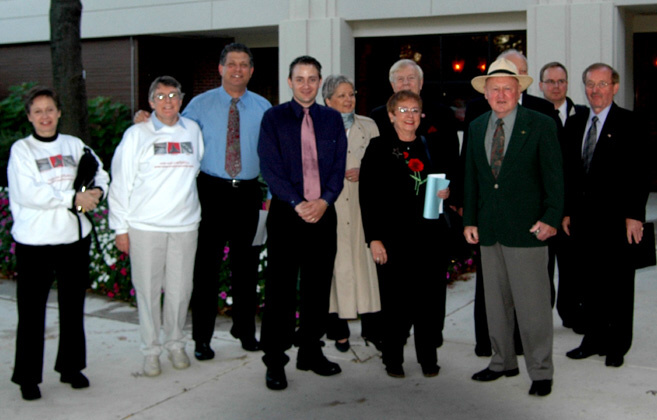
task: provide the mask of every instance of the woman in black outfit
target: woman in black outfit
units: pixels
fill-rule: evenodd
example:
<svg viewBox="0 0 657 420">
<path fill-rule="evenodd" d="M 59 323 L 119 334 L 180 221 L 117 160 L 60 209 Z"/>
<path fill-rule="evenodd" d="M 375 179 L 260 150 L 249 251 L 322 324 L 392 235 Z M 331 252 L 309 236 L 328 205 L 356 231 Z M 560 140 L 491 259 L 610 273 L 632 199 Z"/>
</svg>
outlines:
<svg viewBox="0 0 657 420">
<path fill-rule="evenodd" d="M 445 173 L 450 181 L 458 168 L 458 143 L 441 137 L 440 131 L 425 138 L 416 135 L 422 113 L 422 99 L 411 91 L 401 91 L 394 94 L 387 103 L 388 114 L 395 130 L 395 136 L 374 138 L 370 143 L 361 164 L 359 195 L 365 235 L 377 267 L 381 293 L 384 324 L 383 359 L 388 375 L 395 377 L 404 377 L 403 362 L 403 348 L 413 325 L 417 358 L 425 377 L 437 376 L 440 368 L 437 363 L 437 348 L 442 345 L 442 329 L 444 324 L 447 262 L 446 251 L 446 225 L 444 217 L 434 220 L 423 219 L 423 213 L 427 174 Z M 440 198 L 449 199 L 449 188 L 437 192 Z"/>
</svg>

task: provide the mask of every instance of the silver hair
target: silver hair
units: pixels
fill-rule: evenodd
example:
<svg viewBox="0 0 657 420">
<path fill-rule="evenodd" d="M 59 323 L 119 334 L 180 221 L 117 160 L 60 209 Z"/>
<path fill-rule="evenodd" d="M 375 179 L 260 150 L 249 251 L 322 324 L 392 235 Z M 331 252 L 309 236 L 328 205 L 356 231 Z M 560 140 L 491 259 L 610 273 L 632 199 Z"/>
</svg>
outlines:
<svg viewBox="0 0 657 420">
<path fill-rule="evenodd" d="M 155 79 L 151 84 L 149 90 L 148 96 L 151 101 L 155 100 L 154 99 L 154 93 L 157 88 L 159 84 L 176 88 L 182 99 L 181 85 L 176 79 L 170 76 L 164 76 L 160 76 Z"/>
<path fill-rule="evenodd" d="M 403 68 L 411 66 L 415 68 L 421 82 L 423 79 L 423 72 L 421 68 L 415 61 L 408 59 L 401 59 L 394 63 L 391 67 L 389 71 L 389 79 L 391 83 L 394 83 L 394 77 L 397 72 Z"/>
<path fill-rule="evenodd" d="M 516 49 L 511 48 L 506 50 L 499 54 L 497 58 L 502 58 L 506 57 L 510 55 L 516 55 L 520 57 L 527 63 L 527 58 L 523 53 Z"/>
<path fill-rule="evenodd" d="M 326 99 L 330 99 L 334 94 L 340 84 L 345 83 L 349 84 L 355 91 L 354 83 L 346 76 L 342 75 L 329 75 L 324 81 L 322 88 L 322 96 L 326 105 Z"/>
</svg>

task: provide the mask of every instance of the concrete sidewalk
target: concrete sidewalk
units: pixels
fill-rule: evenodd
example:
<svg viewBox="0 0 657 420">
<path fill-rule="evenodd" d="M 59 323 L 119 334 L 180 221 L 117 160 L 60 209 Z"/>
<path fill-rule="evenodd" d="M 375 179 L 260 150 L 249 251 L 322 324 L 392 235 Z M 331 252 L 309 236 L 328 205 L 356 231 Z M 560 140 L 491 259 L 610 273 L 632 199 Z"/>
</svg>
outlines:
<svg viewBox="0 0 657 420">
<path fill-rule="evenodd" d="M 86 325 L 89 367 L 84 371 L 91 381 L 91 388 L 76 391 L 59 382 L 59 376 L 53 369 L 58 337 L 58 321 L 55 290 L 51 295 L 48 312 L 44 381 L 41 385 L 42 399 L 31 402 L 22 401 L 18 387 L 10 381 L 13 367 L 16 321 L 15 282 L 0 280 L 0 420 L 27 419 L 52 420 L 157 419 L 417 419 L 551 419 L 642 420 L 656 418 L 657 407 L 657 270 L 653 267 L 637 271 L 634 342 L 622 368 L 606 368 L 602 356 L 576 361 L 564 357 L 567 351 L 579 345 L 582 337 L 562 327 L 555 310 L 554 356 L 555 370 L 553 393 L 545 398 L 529 397 L 527 393 L 531 383 L 520 359 L 520 376 L 503 378 L 491 383 L 479 383 L 469 379 L 473 373 L 486 367 L 488 360 L 474 355 L 473 309 L 474 281 L 458 282 L 448 289 L 445 343 L 439 351 L 440 376 L 433 378 L 423 377 L 410 340 L 405 350 L 406 379 L 394 379 L 386 375 L 378 352 L 359 338 L 359 322 L 352 323 L 352 351 L 339 353 L 330 341 L 324 354 L 341 365 L 343 373 L 327 378 L 295 369 L 296 350 L 289 351 L 292 361 L 287 367 L 288 389 L 280 392 L 267 390 L 264 379 L 265 368 L 260 359 L 263 353 L 246 353 L 229 333 L 230 319 L 220 317 L 212 343 L 217 355 L 213 361 L 199 362 L 192 357 L 193 343 L 186 347 L 193 361 L 190 369 L 175 371 L 164 354 L 161 358 L 163 373 L 154 379 L 142 376 L 136 308 L 93 295 L 88 296 L 86 306 Z M 652 194 L 649 208 L 649 220 L 657 220 L 657 195 Z"/>
</svg>

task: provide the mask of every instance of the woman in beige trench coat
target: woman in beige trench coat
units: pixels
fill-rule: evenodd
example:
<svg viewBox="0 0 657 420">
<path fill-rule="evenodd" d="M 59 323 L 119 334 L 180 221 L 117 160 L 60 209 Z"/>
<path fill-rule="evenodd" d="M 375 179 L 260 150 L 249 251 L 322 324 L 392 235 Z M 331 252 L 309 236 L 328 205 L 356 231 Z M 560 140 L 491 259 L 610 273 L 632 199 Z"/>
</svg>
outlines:
<svg viewBox="0 0 657 420">
<path fill-rule="evenodd" d="M 365 241 L 359 204 L 358 185 L 360 162 L 371 139 L 380 135 L 374 120 L 367 117 L 355 115 L 355 91 L 353 83 L 346 77 L 341 75 L 330 75 L 324 82 L 322 92 L 326 105 L 340 112 L 343 117 L 348 138 L 348 149 L 344 188 L 335 205 L 338 223 L 337 234 L 337 252 L 331 290 L 330 317 L 327 334 L 328 339 L 336 340 L 336 349 L 345 352 L 350 348 L 348 339 L 350 334 L 347 320 L 361 317 L 363 338 L 379 348 L 381 343 L 380 322 L 380 296 L 375 264 Z"/>
</svg>

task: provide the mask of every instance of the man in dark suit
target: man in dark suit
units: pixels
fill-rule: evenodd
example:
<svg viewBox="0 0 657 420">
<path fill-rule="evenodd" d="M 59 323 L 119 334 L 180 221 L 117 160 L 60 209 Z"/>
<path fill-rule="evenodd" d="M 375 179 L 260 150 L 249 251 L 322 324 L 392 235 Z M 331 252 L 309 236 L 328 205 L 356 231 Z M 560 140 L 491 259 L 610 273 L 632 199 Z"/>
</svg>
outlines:
<svg viewBox="0 0 657 420">
<path fill-rule="evenodd" d="M 442 140 L 457 144 L 458 140 L 455 117 L 453 111 L 444 105 L 436 104 L 429 100 L 423 100 L 422 120 L 416 134 L 427 136 L 440 130 Z M 389 70 L 389 78 L 393 93 L 403 90 L 408 90 L 420 96 L 423 84 L 423 72 L 421 68 L 415 61 L 408 59 L 401 59 L 394 63 Z M 381 137 L 387 137 L 396 135 L 390 120 L 385 104 L 371 110 L 370 116 L 377 124 Z"/>
<path fill-rule="evenodd" d="M 494 354 L 488 367 L 472 376 L 475 381 L 492 381 L 504 376 L 516 376 L 519 372 L 514 343 L 514 325 L 517 320 L 529 375 L 533 382 L 528 394 L 544 396 L 551 392 L 553 371 L 552 354 L 552 319 L 547 264 L 548 255 L 545 241 L 555 235 L 563 211 L 563 169 L 555 122 L 551 118 L 518 105 L 521 94 L 532 82 L 531 76 L 519 75 L 514 64 L 503 57 L 492 63 L 486 76 L 478 76 L 472 80 L 473 87 L 484 94 L 492 110 L 476 119 L 470 125 L 466 160 L 464 208 L 464 235 L 470 244 L 480 244 L 489 332 Z"/>
<path fill-rule="evenodd" d="M 481 266 L 480 251 L 475 246 L 475 264 L 477 268 L 474 312 L 475 326 L 475 352 L 479 357 L 492 355 L 487 322 L 483 285 L 484 281 Z M 468 129 L 469 125 L 473 120 L 491 109 L 487 100 L 482 96 L 469 101 L 466 105 L 463 152 L 467 149 Z M 526 108 L 539 112 L 554 118 L 556 124 L 558 119 L 551 103 L 541 98 L 523 92 L 519 103 Z M 528 75 L 527 59 L 520 51 L 510 48 L 499 55 L 497 59 L 504 58 L 510 61 L 516 66 L 519 75 Z M 516 327 L 516 351 L 519 356 L 523 353 L 518 332 Z M 554 287 L 551 282 L 551 292 L 554 297 Z"/>
<path fill-rule="evenodd" d="M 641 242 L 648 190 L 645 135 L 640 130 L 641 125 L 632 112 L 619 107 L 612 101 L 619 88 L 619 74 L 611 67 L 601 62 L 588 66 L 583 75 L 587 98 L 591 109 L 589 113 L 578 114 L 569 120 L 566 127 L 567 145 L 566 158 L 566 208 L 562 226 L 565 232 L 571 236 L 580 255 L 577 276 L 584 286 L 584 337 L 580 346 L 568 352 L 567 356 L 572 359 L 583 359 L 595 354 L 606 355 L 606 367 L 621 367 L 632 342 L 635 270 L 630 261 L 630 244 Z"/>
<path fill-rule="evenodd" d="M 550 279 L 554 282 L 554 264 L 556 259 L 559 269 L 559 282 L 556 303 L 557 310 L 563 322 L 564 327 L 573 328 L 576 333 L 583 333 L 582 318 L 582 293 L 574 273 L 573 265 L 577 263 L 577 253 L 573 247 L 572 241 L 560 228 L 557 236 L 548 242 L 550 260 L 548 268 Z M 563 151 L 565 146 L 564 128 L 568 119 L 580 112 L 588 112 L 588 107 L 581 105 L 575 105 L 567 95 L 568 87 L 568 73 L 564 65 L 558 62 L 549 62 L 542 67 L 539 74 L 540 78 L 539 86 L 545 99 L 552 103 L 557 114 L 557 120 L 559 135 L 559 139 Z"/>
</svg>

